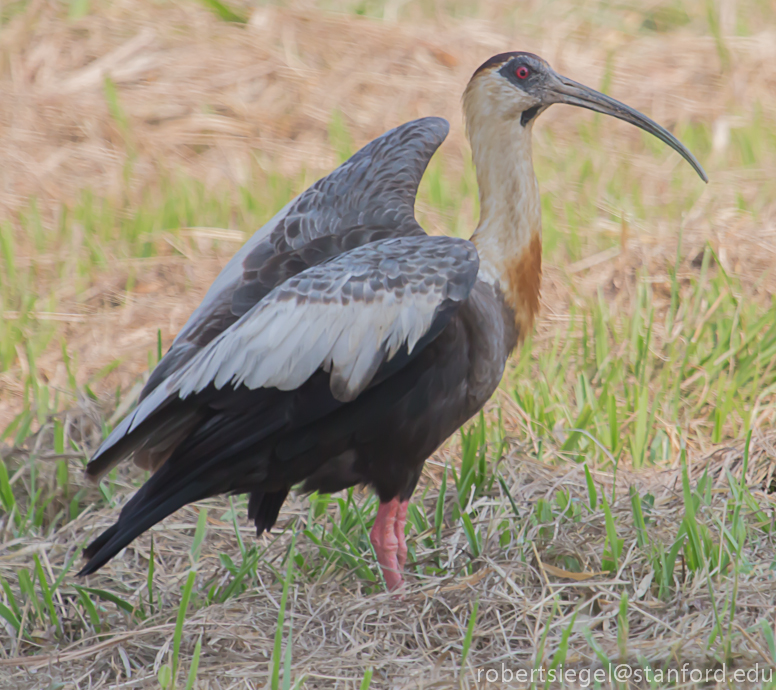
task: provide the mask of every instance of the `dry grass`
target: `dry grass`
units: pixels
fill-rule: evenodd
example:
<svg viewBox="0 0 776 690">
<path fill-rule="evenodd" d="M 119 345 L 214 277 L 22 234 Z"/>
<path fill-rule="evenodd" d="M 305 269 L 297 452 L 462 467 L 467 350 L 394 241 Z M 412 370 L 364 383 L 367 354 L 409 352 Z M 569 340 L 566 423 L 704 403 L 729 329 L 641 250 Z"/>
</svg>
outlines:
<svg viewBox="0 0 776 690">
<path fill-rule="evenodd" d="M 208 589 L 231 581 L 221 553 L 238 561 L 241 551 L 226 501 L 208 501 L 207 539 L 198 562 L 190 552 L 199 506 L 185 508 L 153 531 L 155 610 L 149 608 L 146 587 L 151 538 L 145 534 L 90 583 L 147 612 L 143 620 L 103 601 L 97 630 L 69 575 L 54 596 L 62 631 L 41 624 L 0 644 L 0 688 L 158 687 L 157 672 L 170 659 L 182 588 L 195 560 L 197 576 L 181 639 L 181 688 L 201 634 L 202 648 L 197 688 L 253 688 L 267 685 L 290 535 L 296 530 L 297 575 L 286 606 L 293 619 L 292 677 L 304 687 L 358 688 L 367 668 L 375 669 L 371 687 L 479 687 L 477 669 L 550 667 L 554 659 L 574 668 L 598 668 L 608 659 L 662 667 L 775 664 L 766 629 L 774 630 L 773 537 L 774 406 L 769 364 L 761 369 L 762 389 L 734 406 L 714 439 L 714 408 L 724 406 L 723 385 L 699 364 L 682 380 L 673 417 L 659 365 L 675 366 L 673 347 L 708 338 L 710 352 L 727 317 L 738 328 L 769 312 L 776 247 L 776 35 L 773 2 L 652 3 L 611 9 L 595 3 L 341 3 L 334 8 L 306 1 L 251 10 L 248 25 L 228 24 L 193 2 L 93 2 L 92 12 L 73 20 L 59 3 L 32 0 L 0 29 L 0 224 L 13 239 L 14 270 L 37 301 L 26 316 L 24 296 L 11 291 L 8 253 L 0 255 L 0 311 L 17 343 L 0 381 L 0 431 L 30 409 L 30 427 L 15 449 L 0 445 L 20 506 L 30 505 L 30 485 L 53 497 L 39 524 L 17 537 L 10 517 L 0 517 L 0 574 L 20 601 L 16 577 L 39 561 L 51 583 L 91 534 L 107 525 L 140 478 L 126 467 L 101 491 L 80 481 L 82 458 L 99 443 L 103 422 L 146 370 L 159 328 L 167 345 L 244 235 L 348 152 L 398 123 L 430 113 L 447 117 L 453 128 L 418 205 L 426 227 L 439 231 L 472 228 L 477 214 L 460 113 L 459 96 L 473 68 L 493 53 L 514 48 L 534 50 L 565 74 L 608 92 L 668 125 L 697 150 L 713 180 L 704 190 L 680 162 L 630 129 L 559 108 L 545 114 L 537 131 L 537 167 L 545 203 L 546 271 L 541 324 L 488 412 L 490 476 L 469 507 L 454 501 L 447 466 L 461 463 L 457 438 L 435 456 L 415 497 L 432 524 L 444 475 L 448 492 L 440 539 L 413 526 L 416 570 L 404 599 L 392 598 L 363 576 L 372 566 L 364 531 L 350 526 L 353 553 L 338 553 L 332 524 L 354 514 L 371 519 L 364 494 L 355 493 L 357 507 L 328 504 L 314 521 L 308 500 L 296 497 L 283 509 L 279 533 L 260 541 L 260 561 L 246 591 L 205 606 Z M 592 444 L 583 451 L 567 443 L 580 414 L 581 353 L 599 294 L 611 310 L 611 332 L 651 304 L 655 317 L 648 349 L 657 360 L 648 387 L 655 418 L 653 439 L 665 439 L 666 456 L 643 464 L 633 458 L 636 413 L 621 420 L 623 441 L 615 464 Z M 120 224 L 141 209 L 158 209 L 193 180 L 192 195 L 217 199 L 187 226 L 229 225 L 232 235 L 149 221 L 137 239 Z M 544 376 L 556 351 L 567 362 L 557 384 L 566 394 L 540 412 L 527 407 L 525 391 Z M 679 531 L 686 519 L 713 545 L 697 568 Z M 100 207 L 83 201 L 84 189 L 117 211 L 96 231 L 74 209 Z M 667 587 L 659 586 L 660 560 L 681 540 Z M 63 390 L 61 402 L 41 412 L 34 390 Z M 636 522 L 631 491 L 649 513 L 646 545 Z M 623 550 L 611 568 L 611 539 L 602 494 Z M 699 305 L 669 320 L 674 295 Z M 509 440 L 502 458 L 497 450 L 497 407 Z M 321 547 L 304 530 L 322 522 L 330 530 Z M 480 604 L 467 657 L 465 635 L 475 600 Z M 613 336 L 611 359 L 630 351 L 631 341 Z M 71 453 L 55 452 L 57 428 L 75 445 Z M 692 497 L 683 488 L 681 446 L 684 439 Z M 71 520 L 58 517 L 78 492 L 79 513 Z M 241 511 L 238 530 L 247 547 L 255 541 Z M 745 431 L 753 429 L 746 476 L 742 479 Z M 586 465 L 599 494 L 592 508 Z M 57 481 L 63 461 L 70 473 L 64 489 Z M 258 202 L 242 203 L 241 188 L 249 188 Z M 31 621 L 36 608 L 28 599 L 20 607 Z M 475 546 L 460 513 L 471 515 Z M 730 358 L 730 381 L 744 363 Z M 384 18 L 356 17 L 355 9 Z"/>
<path fill-rule="evenodd" d="M 587 515 L 577 522 L 557 512 L 544 522 L 535 520 L 536 501 L 551 499 L 561 486 L 579 506 L 590 500 L 583 467 L 565 462 L 549 447 L 542 463 L 530 458 L 540 439 L 522 436 L 512 443 L 499 465 L 518 513 L 510 515 L 502 509 L 508 500 L 501 491 L 480 498 L 471 506 L 483 535 L 482 552 L 473 560 L 464 527 L 447 513 L 440 550 L 423 547 L 423 534 L 412 535 L 417 564 L 440 557 L 446 572 L 442 576 L 416 575 L 402 599 L 378 592 L 346 568 L 324 571 L 313 578 L 298 577 L 287 606 L 293 613 L 293 676 L 307 687 L 357 687 L 366 668 L 374 668 L 373 687 L 449 688 L 458 685 L 462 646 L 474 599 L 480 604 L 463 684 L 475 687 L 478 669 L 535 668 L 538 650 L 544 649 L 547 669 L 564 631 L 571 628 L 565 666 L 579 669 L 601 667 L 601 661 L 582 633 L 588 629 L 606 657 L 662 668 L 683 662 L 703 671 L 720 667 L 708 650 L 708 632 L 715 624 L 715 610 L 738 598 L 729 661 L 732 667 L 748 669 L 773 659 L 759 633 L 761 619 L 774 605 L 771 539 L 753 541 L 739 556 L 754 567 L 736 579 L 715 576 L 713 589 L 702 576 L 692 578 L 680 558 L 679 587 L 668 596 L 659 596 L 650 552 L 636 547 L 637 537 L 628 490 L 655 497 L 649 515 L 651 540 L 670 543 L 686 513 L 680 467 L 648 472 L 593 472 L 600 491 L 617 496 L 611 507 L 619 536 L 630 546 L 612 573 L 601 562 L 607 532 L 603 513 Z M 7 687 L 47 687 L 51 679 L 60 679 L 68 687 L 156 687 L 157 671 L 169 655 L 182 586 L 191 563 L 190 550 L 198 508 L 189 505 L 154 531 L 156 613 L 139 622 L 109 604 L 102 622 L 109 635 L 85 635 L 75 601 L 64 601 L 62 621 L 69 644 L 51 641 L 52 630 L 37 630 L 32 645 L 17 641 L 10 650 L 23 655 L 0 660 Z M 282 585 L 271 574 L 282 565 L 292 528 L 300 535 L 310 517 L 306 502 L 295 497 L 286 507 L 276 535 L 262 540 L 267 549 L 255 583 L 244 594 L 218 605 L 203 606 L 185 618 L 182 658 L 189 658 L 199 636 L 204 641 L 198 688 L 264 687 L 272 651 Z M 0 574 L 29 565 L 33 553 L 56 565 L 68 560 L 85 534 L 110 526 L 114 511 L 86 511 L 44 542 L 34 542 L 1 558 Z M 208 501 L 207 539 L 194 588 L 201 600 L 210 585 L 229 579 L 216 555 L 241 553 L 223 501 Z M 145 594 L 150 540 L 146 534 L 90 583 L 133 602 Z M 768 487 L 774 470 L 774 433 L 753 440 L 747 484 Z M 713 477 L 727 467 L 740 479 L 741 444 L 691 462 L 696 478 L 707 468 Z M 425 512 L 432 515 L 439 490 L 439 466 L 458 455 L 454 447 L 438 455 L 418 492 L 425 490 Z M 730 493 L 724 481 L 715 482 L 710 503 L 702 509 L 709 515 L 721 514 Z M 621 655 L 618 614 L 624 592 L 629 594 L 627 653 Z M 321 560 L 313 542 L 300 536 L 296 551 L 311 571 Z M 498 543 L 505 517 L 516 536 L 506 550 Z M 581 563 L 581 572 L 568 572 L 568 557 Z M 239 528 L 245 543 L 254 539 L 251 527 Z M 508 425 L 521 430 L 520 418 L 507 418 Z M 752 493 L 767 505 L 763 490 Z"/>
</svg>

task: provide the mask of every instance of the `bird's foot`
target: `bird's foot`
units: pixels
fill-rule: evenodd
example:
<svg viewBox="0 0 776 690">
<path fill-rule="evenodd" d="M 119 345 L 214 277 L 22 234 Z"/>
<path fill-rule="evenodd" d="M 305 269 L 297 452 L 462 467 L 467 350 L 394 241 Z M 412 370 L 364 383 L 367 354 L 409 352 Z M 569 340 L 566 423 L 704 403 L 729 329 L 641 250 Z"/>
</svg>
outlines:
<svg viewBox="0 0 776 690">
<path fill-rule="evenodd" d="M 380 504 L 376 518 L 370 536 L 379 563 L 382 569 L 385 581 L 389 590 L 393 591 L 400 587 L 403 583 L 402 571 L 406 562 L 407 552 L 405 533 L 406 517 L 409 501 L 403 501 L 395 498 L 389 502 Z"/>
</svg>

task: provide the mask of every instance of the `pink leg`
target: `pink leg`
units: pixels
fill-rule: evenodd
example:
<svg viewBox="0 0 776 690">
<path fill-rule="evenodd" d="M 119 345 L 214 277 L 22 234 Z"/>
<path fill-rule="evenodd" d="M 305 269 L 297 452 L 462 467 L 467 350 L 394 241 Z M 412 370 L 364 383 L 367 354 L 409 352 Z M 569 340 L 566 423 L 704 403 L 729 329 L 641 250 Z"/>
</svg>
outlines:
<svg viewBox="0 0 776 690">
<path fill-rule="evenodd" d="M 397 559 L 400 569 L 403 570 L 406 562 L 407 554 L 407 547 L 405 537 L 406 516 L 408 509 L 409 501 L 404 501 L 399 503 L 395 525 L 395 534 L 398 542 Z"/>
<path fill-rule="evenodd" d="M 374 547 L 378 561 L 382 568 L 384 577 L 389 590 L 396 590 L 403 582 L 402 571 L 406 561 L 407 551 L 404 533 L 405 529 L 408 501 L 401 502 L 397 497 L 389 502 L 380 504 L 373 528 L 370 534 L 370 539 Z"/>
</svg>

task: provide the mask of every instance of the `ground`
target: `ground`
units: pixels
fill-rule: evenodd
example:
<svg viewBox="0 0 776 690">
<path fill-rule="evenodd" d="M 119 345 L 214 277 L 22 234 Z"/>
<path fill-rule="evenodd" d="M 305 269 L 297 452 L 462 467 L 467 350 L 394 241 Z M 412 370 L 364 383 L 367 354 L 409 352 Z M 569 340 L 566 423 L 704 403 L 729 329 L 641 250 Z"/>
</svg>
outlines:
<svg viewBox="0 0 776 690">
<path fill-rule="evenodd" d="M 312 0 L 276 4 L 182 0 L 18 0 L 0 5 L 0 620 L 0 688 L 372 688 L 528 687 L 571 687 L 773 687 L 768 671 L 776 664 L 774 514 L 776 311 L 771 302 L 776 280 L 776 8 L 774 0 L 527 2 Z M 246 522 L 244 497 L 209 501 L 183 509 L 137 540 L 95 577 L 76 579 L 80 548 L 112 519 L 143 477 L 137 467 L 120 467 L 99 488 L 84 481 L 82 467 L 103 436 L 134 402 L 141 382 L 238 245 L 288 200 L 377 134 L 414 117 L 439 114 L 451 121 L 451 134 L 430 166 L 418 198 L 418 218 L 430 232 L 469 236 L 478 216 L 476 185 L 460 112 L 460 93 L 473 70 L 490 55 L 509 49 L 532 50 L 563 73 L 636 107 L 673 131 L 705 165 L 711 181 L 705 186 L 679 156 L 632 126 L 568 107 L 550 108 L 535 127 L 535 162 L 542 192 L 545 264 L 541 314 L 534 334 L 517 352 L 485 413 L 447 443 L 428 463 L 410 511 L 408 585 L 401 599 L 386 593 L 366 537 L 377 508 L 367 491 L 290 499 L 273 534 L 257 539 Z"/>
</svg>

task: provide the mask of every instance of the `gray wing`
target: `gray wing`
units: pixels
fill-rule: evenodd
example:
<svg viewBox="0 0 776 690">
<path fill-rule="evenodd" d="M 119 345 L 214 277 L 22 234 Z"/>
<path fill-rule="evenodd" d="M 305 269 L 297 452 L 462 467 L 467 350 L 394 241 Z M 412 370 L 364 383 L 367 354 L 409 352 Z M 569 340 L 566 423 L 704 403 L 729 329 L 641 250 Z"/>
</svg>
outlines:
<svg viewBox="0 0 776 690">
<path fill-rule="evenodd" d="M 141 443 L 146 444 L 165 420 L 164 408 L 174 399 L 193 400 L 205 389 L 219 390 L 230 387 L 297 389 L 319 369 L 330 373 L 330 388 L 335 398 L 343 402 L 352 401 L 374 381 L 382 380 L 433 340 L 449 322 L 461 303 L 467 299 L 476 280 L 479 261 L 475 246 L 464 239 L 421 235 L 379 241 L 353 250 L 325 263 L 306 270 L 285 281 L 155 388 L 112 432 L 89 463 L 89 475 L 100 476 Z"/>
<path fill-rule="evenodd" d="M 150 377 L 141 395 L 141 399 L 148 395 L 160 382 L 183 365 L 203 347 L 291 275 L 357 246 L 389 237 L 423 234 L 414 217 L 414 204 L 418 186 L 431 157 L 447 135 L 450 126 L 445 119 L 430 117 L 413 121 L 391 130 L 367 145 L 327 176 L 321 179 L 288 204 L 271 220 L 251 237 L 223 269 Z"/>
</svg>

